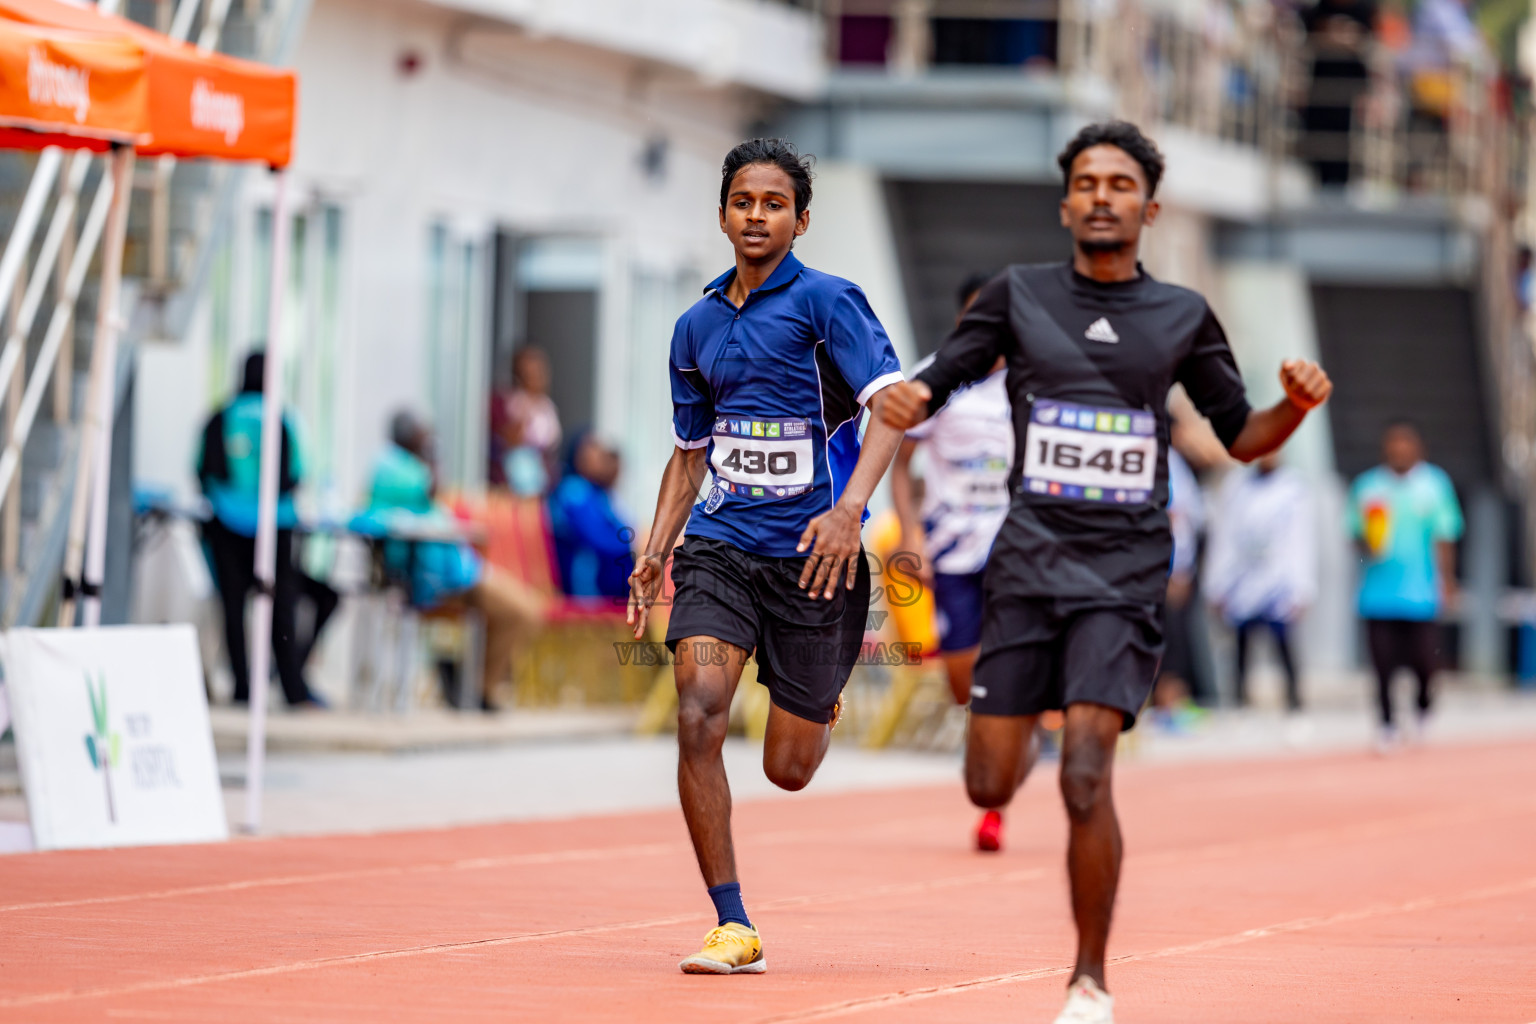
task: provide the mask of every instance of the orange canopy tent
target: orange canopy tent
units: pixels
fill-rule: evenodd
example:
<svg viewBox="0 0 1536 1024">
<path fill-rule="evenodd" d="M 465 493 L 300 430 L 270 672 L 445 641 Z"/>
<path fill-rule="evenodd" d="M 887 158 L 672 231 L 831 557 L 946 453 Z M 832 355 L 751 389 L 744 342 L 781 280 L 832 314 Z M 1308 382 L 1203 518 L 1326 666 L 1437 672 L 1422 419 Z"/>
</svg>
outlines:
<svg viewBox="0 0 1536 1024">
<path fill-rule="evenodd" d="M 296 76 L 293 72 L 197 49 L 130 21 L 58 0 L 0 0 L 0 104 L 0 125 L 13 129 L 0 136 L 0 143 L 29 149 L 58 144 L 76 148 L 104 148 L 105 140 L 130 141 L 141 156 L 167 155 L 261 162 L 284 168 L 291 158 L 296 102 Z M 83 109 L 96 131 L 88 130 L 84 121 L 58 124 L 59 115 L 73 116 Z M 18 134 L 14 127 L 30 128 L 27 117 L 44 128 L 37 137 Z M 70 109 L 46 101 L 56 94 L 73 101 Z M 73 140 L 61 142 L 49 128 L 56 128 Z"/>
<path fill-rule="evenodd" d="M 297 83 L 295 73 L 196 48 L 94 8 L 53 0 L 0 0 L 0 147 L 46 150 L 0 261 L 0 296 L 12 294 L 48 191 L 59 168 L 59 149 L 113 150 L 111 174 L 105 177 L 65 280 L 71 308 L 98 239 L 105 236 L 96 336 L 66 559 L 66 579 L 79 572 L 85 626 L 99 626 L 112 432 L 112 369 L 116 367 L 118 297 L 134 156 L 194 157 L 261 162 L 280 172 L 292 159 Z M 250 638 L 252 678 L 267 679 L 276 555 L 275 535 L 282 372 L 281 337 L 275 330 L 268 340 L 256 563 L 257 595 Z M 35 363 L 20 409 L 0 463 L 0 496 L 6 494 L 19 469 L 21 449 L 69 325 L 62 302 Z M 266 686 L 252 687 L 246 822 L 253 830 L 259 823 L 263 767 Z M 274 208 L 269 323 L 282 324 L 287 252 L 286 175 L 278 174 Z M 77 160 L 42 250 L 37 274 L 48 277 L 84 174 Z M 0 360 L 17 373 L 24 339 L 13 333 Z M 66 598 L 67 624 L 73 625 L 73 602 Z"/>
<path fill-rule="evenodd" d="M 0 144 L 12 148 L 41 148 L 45 146 L 103 149 L 111 142 L 138 144 L 149 139 L 148 94 L 144 51 L 126 38 L 57 31 L 0 19 L 0 82 L 16 85 L 0 90 Z"/>
</svg>

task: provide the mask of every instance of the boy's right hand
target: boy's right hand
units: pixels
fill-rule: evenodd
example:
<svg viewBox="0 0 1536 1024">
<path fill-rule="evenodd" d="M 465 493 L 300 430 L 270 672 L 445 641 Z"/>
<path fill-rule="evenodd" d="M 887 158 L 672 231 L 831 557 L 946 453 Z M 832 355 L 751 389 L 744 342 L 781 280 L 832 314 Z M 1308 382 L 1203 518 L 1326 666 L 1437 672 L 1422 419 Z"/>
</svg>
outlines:
<svg viewBox="0 0 1536 1024">
<path fill-rule="evenodd" d="M 637 558 L 635 569 L 629 577 L 631 592 L 627 606 L 626 623 L 634 628 L 634 636 L 637 640 L 643 637 L 650 609 L 659 595 L 664 581 L 664 559 L 661 555 L 643 554 Z"/>
</svg>

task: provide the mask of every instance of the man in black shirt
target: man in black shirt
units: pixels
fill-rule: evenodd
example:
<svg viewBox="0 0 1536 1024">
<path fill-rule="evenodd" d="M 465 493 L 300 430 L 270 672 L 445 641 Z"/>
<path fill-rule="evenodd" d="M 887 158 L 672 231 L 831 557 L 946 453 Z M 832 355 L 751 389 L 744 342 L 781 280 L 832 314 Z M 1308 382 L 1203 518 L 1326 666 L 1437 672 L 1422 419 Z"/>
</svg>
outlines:
<svg viewBox="0 0 1536 1024">
<path fill-rule="evenodd" d="M 1118 733 L 1131 727 L 1153 684 L 1163 645 L 1157 612 L 1164 599 L 1172 548 L 1168 517 L 1169 388 L 1181 383 L 1232 455 L 1247 462 L 1279 447 L 1332 389 L 1322 369 L 1305 360 L 1286 361 L 1279 372 L 1286 397 L 1270 409 L 1253 410 L 1221 327 L 1200 294 L 1151 279 L 1136 259 L 1141 230 L 1155 221 L 1163 157 L 1134 125 L 1116 122 L 1085 127 L 1058 158 L 1066 181 L 1060 221 L 1075 239 L 1071 264 L 1011 267 L 985 287 L 927 369 L 893 389 L 881 413 L 888 425 L 907 430 L 942 407 L 956 387 L 986 375 L 999 357 L 1005 358 L 1016 441 L 1011 507 L 989 560 L 980 652 L 974 677 L 965 771 L 968 795 L 982 809 L 1005 806 L 1032 766 L 1031 738 L 1040 712 L 1066 709 L 1060 783 L 1070 822 L 1068 865 L 1079 944 L 1069 997 L 1057 1024 L 1112 1024 L 1112 1000 L 1105 991 L 1105 949 L 1120 868 L 1121 838 L 1111 798 L 1111 772 Z"/>
</svg>

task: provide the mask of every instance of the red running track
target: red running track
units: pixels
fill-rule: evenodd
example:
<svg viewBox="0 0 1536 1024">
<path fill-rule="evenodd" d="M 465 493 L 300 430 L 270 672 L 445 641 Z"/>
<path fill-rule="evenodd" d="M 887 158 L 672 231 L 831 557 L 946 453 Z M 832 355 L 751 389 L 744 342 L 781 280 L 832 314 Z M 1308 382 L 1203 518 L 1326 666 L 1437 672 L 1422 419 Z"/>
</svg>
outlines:
<svg viewBox="0 0 1536 1024">
<path fill-rule="evenodd" d="M 748 908 L 765 936 L 770 971 L 763 976 L 685 977 L 674 968 L 713 923 L 677 812 L 374 836 L 269 840 L 216 846 L 27 855 L 0 860 L 0 1021 L 560 1022 L 1051 1021 L 1062 999 L 1072 942 L 1063 866 L 1064 818 L 1052 778 L 1039 774 L 1014 804 L 1003 855 L 978 855 L 966 847 L 974 817 L 957 786 L 792 799 L 739 806 L 736 826 Z M 1423 750 L 1384 760 L 1368 756 L 1122 768 L 1116 784 L 1128 849 L 1109 974 L 1121 1024 L 1422 1021 L 1527 1024 L 1536 1020 L 1536 743 Z"/>
</svg>

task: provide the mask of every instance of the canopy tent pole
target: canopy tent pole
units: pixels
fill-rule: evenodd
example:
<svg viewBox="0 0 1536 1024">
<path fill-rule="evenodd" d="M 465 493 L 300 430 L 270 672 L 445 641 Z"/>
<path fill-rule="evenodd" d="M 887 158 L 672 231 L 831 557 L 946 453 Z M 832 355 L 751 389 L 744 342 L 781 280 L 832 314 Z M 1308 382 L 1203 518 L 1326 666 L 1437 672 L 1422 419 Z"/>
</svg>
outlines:
<svg viewBox="0 0 1536 1024">
<path fill-rule="evenodd" d="M 276 543 L 283 414 L 283 316 L 287 282 L 288 230 L 288 185 L 286 172 L 274 168 L 276 188 L 272 212 L 272 244 L 262 406 L 258 519 L 255 553 L 256 589 L 250 635 L 250 710 L 247 752 L 245 830 L 254 833 L 260 829 L 264 778 L 266 707 L 269 684 L 273 604 L 277 566 Z"/>
<path fill-rule="evenodd" d="M 121 320 L 118 308 L 135 153 L 130 146 L 114 147 L 110 168 L 114 184 L 113 204 L 108 216 L 93 352 L 100 351 L 100 363 L 93 359 L 98 375 L 91 398 L 93 413 L 83 433 L 80 459 L 91 459 L 94 467 L 85 566 L 80 589 L 84 598 L 82 622 L 87 629 L 101 625 L 101 586 L 104 575 L 107 519 L 116 391 L 117 354 Z"/>
</svg>

